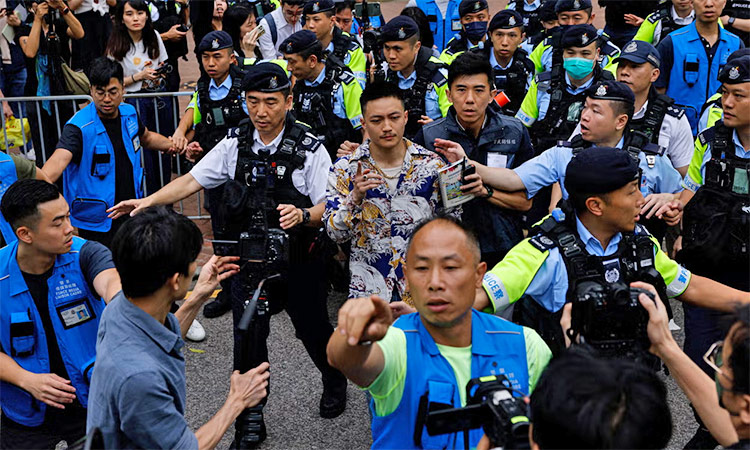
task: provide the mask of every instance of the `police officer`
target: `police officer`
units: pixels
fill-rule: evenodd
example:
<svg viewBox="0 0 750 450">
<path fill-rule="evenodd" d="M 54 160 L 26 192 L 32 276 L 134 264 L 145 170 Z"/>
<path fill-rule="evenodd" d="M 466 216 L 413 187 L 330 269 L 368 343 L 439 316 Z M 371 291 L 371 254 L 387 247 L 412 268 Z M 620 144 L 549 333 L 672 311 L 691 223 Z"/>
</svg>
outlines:
<svg viewBox="0 0 750 450">
<path fill-rule="evenodd" d="M 243 81 L 250 118 L 217 145 L 187 174 L 175 180 L 148 198 L 122 202 L 110 210 L 113 216 L 137 212 L 150 205 L 169 204 L 189 196 L 203 188 L 209 188 L 231 180 L 249 180 L 257 167 L 271 167 L 267 181 L 274 186 L 270 203 L 276 213 L 268 215 L 268 227 L 284 229 L 290 236 L 290 263 L 287 273 L 295 278 L 272 284 L 268 292 L 272 308 L 285 305 L 297 332 L 313 361 L 323 375 L 323 394 L 320 404 L 320 415 L 326 418 L 336 417 L 344 411 L 346 404 L 346 381 L 341 373 L 330 367 L 326 359 L 325 345 L 333 330 L 327 318 L 325 266 L 322 256 L 314 252 L 314 242 L 324 209 L 327 181 L 331 160 L 325 148 L 310 131 L 309 127 L 296 121 L 288 111 L 292 106 L 291 84 L 284 70 L 275 63 L 261 62 L 249 68 Z M 235 367 L 246 358 L 253 368 L 268 359 L 266 341 L 269 331 L 267 310 L 253 326 L 254 336 L 249 355 L 239 354 L 242 341 L 236 326 L 244 310 L 244 301 L 250 297 L 257 285 L 249 286 L 241 280 L 249 280 L 253 275 L 246 266 L 232 283 L 232 304 L 235 327 Z M 255 214 L 261 213 L 258 209 L 247 211 L 243 209 L 235 214 L 226 209 L 219 237 L 237 240 L 244 224 Z M 232 182 L 232 190 L 227 186 L 223 204 L 238 204 L 230 192 L 238 193 L 246 183 Z M 257 442 L 266 438 L 261 406 L 256 414 Z"/>
<path fill-rule="evenodd" d="M 159 32 L 168 55 L 167 63 L 174 69 L 166 74 L 165 81 L 166 92 L 180 91 L 180 75 L 178 65 L 179 58 L 186 56 L 188 52 L 186 36 L 187 32 L 184 27 L 187 22 L 187 12 L 189 0 L 150 0 L 149 9 L 154 29 Z"/>
<path fill-rule="evenodd" d="M 673 98 L 678 106 L 684 108 L 692 129 L 693 136 L 697 135 L 700 109 L 710 96 L 717 92 L 720 85 L 718 75 L 731 53 L 741 47 L 741 42 L 738 37 L 719 26 L 717 18 L 727 0 L 694 0 L 695 21 L 664 38 L 657 47 L 661 57 L 662 71 L 655 85 L 657 89 Z"/>
<path fill-rule="evenodd" d="M 567 26 L 561 40 L 561 61 L 550 71 L 537 75 L 530 85 L 529 89 L 516 116 L 529 128 L 532 139 L 538 151 L 543 151 L 553 146 L 559 140 L 566 140 L 578 124 L 587 88 L 600 81 L 613 79 L 613 75 L 596 64 L 600 50 L 597 31 L 591 24 Z"/>
<path fill-rule="evenodd" d="M 511 0 L 505 8 L 511 10 L 518 12 L 523 19 L 523 28 L 529 36 L 535 35 L 543 31 L 544 31 L 543 22 L 541 15 L 542 9 L 542 5 L 550 1 L 554 2 L 554 0 L 518 0 L 520 1 Z"/>
<path fill-rule="evenodd" d="M 54 185 L 43 181 L 27 179 L 15 182 L 4 194 L 0 209 L 11 225 L 18 240 L 0 250 L 0 327 L 3 331 L 0 335 L 0 390 L 2 397 L 2 415 L 0 431 L 0 447 L 7 449 L 53 449 L 62 440 L 74 442 L 85 435 L 89 384 L 94 365 L 98 323 L 105 305 L 120 289 L 120 280 L 108 249 L 101 244 L 74 236 L 67 202 Z"/>
<path fill-rule="evenodd" d="M 356 38 L 335 26 L 334 10 L 335 5 L 333 0 L 315 0 L 305 4 L 303 11 L 305 22 L 305 28 L 314 32 L 326 52 L 345 64 L 349 68 L 363 89 L 366 81 L 366 60 L 362 48 Z M 278 49 L 281 53 L 285 53 L 282 46 Z"/>
<path fill-rule="evenodd" d="M 563 47 L 560 41 L 567 26 L 583 24 L 592 24 L 595 16 L 592 10 L 591 0 L 556 0 L 555 9 L 560 29 L 550 33 L 549 37 L 536 46 L 530 54 L 530 59 L 534 62 L 536 73 L 551 71 L 555 67 L 562 64 L 561 54 Z M 599 43 L 600 51 L 597 62 L 602 68 L 607 69 L 614 73 L 614 68 L 611 67 L 613 60 L 619 55 L 620 49 L 610 41 L 606 33 L 596 30 L 599 37 Z"/>
<path fill-rule="evenodd" d="M 411 7 L 415 6 L 421 9 L 427 17 L 434 39 L 434 44 L 438 52 L 442 52 L 445 48 L 448 42 L 460 32 L 462 28 L 460 19 L 461 17 L 459 10 L 460 0 L 410 0 L 405 7 Z"/>
<path fill-rule="evenodd" d="M 443 62 L 432 55 L 431 49 L 422 48 L 419 38 L 419 30 L 415 21 L 407 16 L 396 16 L 381 29 L 381 40 L 386 61 L 385 80 L 395 84 L 403 91 L 408 115 L 405 137 L 412 139 L 424 124 L 442 117 L 446 114 L 450 103 L 446 95 L 447 85 L 447 69 Z"/>
<path fill-rule="evenodd" d="M 336 159 L 336 151 L 346 140 L 360 142 L 362 138 L 361 110 L 359 99 L 362 93 L 362 89 L 349 68 L 333 54 L 324 59 L 323 47 L 313 31 L 303 30 L 287 38 L 280 47 L 288 63 L 288 68 L 298 80 L 293 89 L 293 110 L 296 118 L 310 126 L 323 145 L 332 152 L 331 159 Z"/>
<path fill-rule="evenodd" d="M 564 344 L 559 320 L 564 304 L 574 298 L 578 281 L 585 279 L 607 285 L 618 282 L 628 284 L 634 281 L 645 281 L 660 286 L 664 296 L 719 310 L 732 311 L 737 302 L 750 303 L 750 293 L 731 288 L 709 279 L 694 274 L 670 259 L 661 251 L 659 242 L 642 226 L 636 223 L 645 201 L 639 189 L 641 176 L 638 162 L 626 151 L 614 148 L 594 147 L 579 151 L 566 167 L 565 188 L 570 192 L 569 205 L 555 211 L 541 223 L 533 236 L 514 247 L 503 260 L 485 275 L 482 290 L 478 290 L 476 307 L 490 306 L 491 311 L 498 311 L 519 300 L 514 312 L 515 319 L 537 330 L 554 352 L 562 349 Z"/>
<path fill-rule="evenodd" d="M 54 182 L 63 174 L 65 198 L 70 202 L 71 223 L 78 228 L 79 236 L 91 240 L 95 240 L 108 246 L 125 217 L 114 221 L 107 216 L 106 209 L 122 200 L 143 197 L 142 191 L 144 171 L 142 165 L 140 152 L 143 148 L 170 152 L 175 149 L 171 139 L 149 130 L 141 123 L 133 106 L 123 102 L 123 71 L 121 65 L 104 57 L 99 57 L 91 63 L 89 78 L 91 85 L 90 94 L 94 101 L 74 115 L 65 126 L 55 151 L 42 168 L 48 178 Z"/>
<path fill-rule="evenodd" d="M 413 141 L 433 151 L 443 139 L 459 143 L 467 153 L 468 157 L 490 167 L 501 167 L 514 168 L 534 156 L 527 130 L 517 119 L 504 115 L 498 105 L 492 100 L 495 90 L 492 85 L 492 69 L 488 61 L 479 55 L 470 52 L 458 56 L 448 71 L 450 98 L 453 104 L 446 117 L 425 125 Z M 515 210 L 527 209 L 532 205 L 522 191 L 511 193 L 496 191 L 485 185 L 486 195 L 482 198 L 478 198 L 462 205 L 462 220 L 475 228 L 479 237 L 482 259 L 490 265 L 496 264 L 516 244 L 523 238 L 520 216 L 517 212 L 505 207 L 512 203 Z M 514 10 L 508 13 L 517 14 Z"/>
<path fill-rule="evenodd" d="M 692 0 L 673 0 L 661 3 L 658 10 L 648 15 L 644 21 L 640 26 L 633 39 L 647 42 L 656 45 L 668 35 L 672 32 L 692 23 L 695 18 L 695 13 L 693 7 Z"/>
<path fill-rule="evenodd" d="M 505 114 L 513 116 L 517 113 L 526 94 L 534 74 L 534 66 L 527 53 L 520 46 L 524 38 L 524 30 L 520 23 L 521 16 L 515 11 L 507 9 L 497 13 L 490 22 L 488 30 L 489 42 L 483 49 L 472 49 L 472 51 L 486 56 L 493 68 L 495 88 L 506 96 L 509 101 L 502 107 Z"/>
<path fill-rule="evenodd" d="M 37 169 L 34 163 L 21 156 L 0 152 L 0 200 L 12 184 L 18 180 L 29 179 L 35 179 L 47 181 L 46 176 L 43 171 Z M 0 248 L 17 240 L 13 229 L 0 212 Z"/>
<path fill-rule="evenodd" d="M 555 13 L 556 0 L 543 0 L 538 10 L 539 20 L 540 20 L 542 29 L 535 33 L 531 33 L 526 29 L 526 37 L 521 46 L 526 52 L 530 54 L 536 46 L 554 33 L 559 25 L 556 12 Z"/>
<path fill-rule="evenodd" d="M 484 47 L 487 37 L 487 28 L 489 20 L 489 14 L 487 0 L 462 0 L 459 6 L 459 10 L 461 27 L 461 31 L 457 34 L 446 44 L 445 48 L 440 55 L 440 60 L 449 65 L 461 53 L 476 47 Z"/>
<path fill-rule="evenodd" d="M 718 92 L 709 98 L 702 107 L 700 117 L 698 129 L 699 133 L 711 127 L 724 116 L 723 115 L 721 100 L 722 94 L 720 88 Z M 727 64 L 731 63 L 733 59 L 745 56 L 750 55 L 750 48 L 745 47 L 737 50 L 732 53 L 727 60 Z M 698 155 L 694 153 L 693 157 L 699 159 L 697 160 L 702 162 L 703 154 Z"/>
</svg>

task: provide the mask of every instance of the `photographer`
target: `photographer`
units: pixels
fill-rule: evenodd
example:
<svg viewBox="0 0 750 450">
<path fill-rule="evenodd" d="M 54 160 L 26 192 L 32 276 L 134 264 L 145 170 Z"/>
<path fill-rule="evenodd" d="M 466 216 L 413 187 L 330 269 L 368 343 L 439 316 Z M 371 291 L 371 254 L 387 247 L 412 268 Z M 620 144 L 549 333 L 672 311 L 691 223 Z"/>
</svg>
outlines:
<svg viewBox="0 0 750 450">
<path fill-rule="evenodd" d="M 218 258 L 214 255 L 203 268 L 191 295 L 174 315 L 169 312 L 173 302 L 184 299 L 197 266 L 196 259 L 202 248 L 203 238 L 197 226 L 187 218 L 163 206 L 149 209 L 123 226 L 112 244 L 114 264 L 122 277 L 122 290 L 113 299 L 102 315 L 96 345 L 97 361 L 91 385 L 88 429 L 98 428 L 102 431 L 105 449 L 134 448 L 155 449 L 193 448 L 208 449 L 216 446 L 236 417 L 246 408 L 256 405 L 266 396 L 269 374 L 265 363 L 243 374 L 235 370 L 230 379 L 230 390 L 226 402 L 216 415 L 193 434 L 184 418 L 186 395 L 184 345 L 183 338 L 203 302 L 208 299 L 220 280 L 238 272 L 239 266 L 230 262 L 238 258 Z"/>
<path fill-rule="evenodd" d="M 479 428 L 470 431 L 467 436 L 456 433 L 431 436 L 423 428 L 422 412 L 440 404 L 457 407 L 466 405 L 466 384 L 470 379 L 493 374 L 506 374 L 513 389 L 526 394 L 532 391 L 550 358 L 550 351 L 534 331 L 472 309 L 474 290 L 481 285 L 486 266 L 480 259 L 479 245 L 476 239 L 463 225 L 449 218 L 436 218 L 422 223 L 412 234 L 406 256 L 406 275 L 417 312 L 403 316 L 393 322 L 393 315 L 387 301 L 376 295 L 348 300 L 339 311 L 337 329 L 328 343 L 328 360 L 344 372 L 348 378 L 371 394 L 373 448 L 462 448 L 466 438 L 470 447 L 476 446 L 482 434 Z"/>
<path fill-rule="evenodd" d="M 271 307 L 279 311 L 284 304 L 297 333 L 323 377 L 323 393 L 320 403 L 320 415 L 325 418 L 333 418 L 343 413 L 346 405 L 346 380 L 341 373 L 329 366 L 325 358 L 325 345 L 333 330 L 328 320 L 326 307 L 327 291 L 324 257 L 315 244 L 323 212 L 327 177 L 331 162 L 327 151 L 309 131 L 309 127 L 296 121 L 290 111 L 292 102 L 291 84 L 284 70 L 274 62 L 263 62 L 250 67 L 243 80 L 250 120 L 231 130 L 229 136 L 221 141 L 187 174 L 175 180 L 148 198 L 121 202 L 109 210 L 111 218 L 138 213 L 148 206 L 173 203 L 189 196 L 204 188 L 213 188 L 227 181 L 218 226 L 222 232 L 217 238 L 237 240 L 242 232 L 248 232 L 254 216 L 264 215 L 266 228 L 280 228 L 289 234 L 290 259 L 287 272 L 295 278 L 273 283 L 268 291 Z M 247 359 L 252 366 L 268 360 L 266 341 L 269 332 L 268 313 L 255 322 L 249 355 L 239 353 L 243 345 L 242 335 L 237 327 L 247 301 L 257 286 L 250 282 L 258 274 L 252 273 L 253 265 L 246 264 L 242 272 L 232 280 L 232 306 L 235 329 L 234 362 L 236 368 Z M 274 182 L 274 191 L 265 193 L 269 198 L 255 198 L 249 186 L 253 179 L 257 180 L 259 171 L 267 171 L 263 183 Z M 262 407 L 258 407 L 256 443 L 265 439 L 265 427 L 262 417 Z M 249 205 L 264 202 L 272 211 Z"/>
</svg>

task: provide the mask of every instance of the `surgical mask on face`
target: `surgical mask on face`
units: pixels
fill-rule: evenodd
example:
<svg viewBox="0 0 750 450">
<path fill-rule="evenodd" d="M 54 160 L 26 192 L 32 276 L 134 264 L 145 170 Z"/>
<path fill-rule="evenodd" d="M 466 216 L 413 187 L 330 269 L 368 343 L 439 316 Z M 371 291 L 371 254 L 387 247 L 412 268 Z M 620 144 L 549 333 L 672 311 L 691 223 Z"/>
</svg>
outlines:
<svg viewBox="0 0 750 450">
<path fill-rule="evenodd" d="M 593 70 L 595 61 L 590 59 L 573 57 L 564 59 L 564 69 L 567 71 L 571 78 L 578 80 L 582 79 L 589 75 Z"/>
<path fill-rule="evenodd" d="M 467 38 L 472 41 L 479 41 L 486 34 L 488 25 L 488 21 L 475 21 L 464 25 L 464 31 Z"/>
</svg>

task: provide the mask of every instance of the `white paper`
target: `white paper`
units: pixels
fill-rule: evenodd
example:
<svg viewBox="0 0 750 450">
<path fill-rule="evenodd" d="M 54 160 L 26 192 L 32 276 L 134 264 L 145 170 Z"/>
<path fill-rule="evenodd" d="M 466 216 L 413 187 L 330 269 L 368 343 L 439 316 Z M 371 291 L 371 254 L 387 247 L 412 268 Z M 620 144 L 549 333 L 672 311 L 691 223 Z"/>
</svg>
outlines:
<svg viewBox="0 0 750 450">
<path fill-rule="evenodd" d="M 20 3 L 14 10 L 15 15 L 19 18 L 22 23 L 26 22 L 27 16 L 28 18 L 28 13 L 26 9 L 23 5 L 23 3 Z"/>
<path fill-rule="evenodd" d="M 487 155 L 487 166 L 494 168 L 506 168 L 508 158 L 506 154 L 495 152 L 489 152 Z"/>
</svg>

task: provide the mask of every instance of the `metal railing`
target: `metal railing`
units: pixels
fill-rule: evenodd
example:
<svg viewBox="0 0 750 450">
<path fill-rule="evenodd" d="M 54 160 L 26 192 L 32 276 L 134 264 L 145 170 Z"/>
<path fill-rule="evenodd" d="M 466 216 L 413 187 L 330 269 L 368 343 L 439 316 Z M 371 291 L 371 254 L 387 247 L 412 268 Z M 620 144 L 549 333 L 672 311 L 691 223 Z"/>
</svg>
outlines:
<svg viewBox="0 0 750 450">
<path fill-rule="evenodd" d="M 93 101 L 92 97 L 85 95 L 68 95 L 64 96 L 28 97 L 8 97 L 1 100 L 24 105 L 17 119 L 28 119 L 31 129 L 32 139 L 30 143 L 23 132 L 20 148 L 26 157 L 37 162 L 37 166 L 41 167 L 53 153 L 63 127 L 70 117 L 81 109 L 82 104 Z M 181 97 L 190 97 L 194 92 L 162 92 L 125 94 L 125 100 L 133 99 L 140 118 L 148 117 L 154 120 L 143 124 L 150 130 L 169 137 L 178 126 L 182 111 L 179 102 Z M 194 204 L 186 199 L 179 202 L 178 211 L 192 219 L 206 219 L 210 218 L 203 208 L 203 190 L 196 194 Z M 171 174 L 165 177 L 165 170 L 163 159 L 158 157 L 158 190 L 171 180 Z M 182 176 L 185 161 L 180 162 L 178 157 L 172 160 L 176 176 Z M 5 116 L 0 113 L 0 125 L 2 125 L 2 137 L 8 143 L 8 135 Z M 144 177 L 143 190 L 145 195 L 150 195 L 147 179 L 154 174 L 150 173 Z M 146 174 L 145 152 L 141 152 L 141 163 Z M 46 109 L 44 102 L 49 102 Z M 188 209 L 186 203 L 191 203 Z"/>
</svg>

